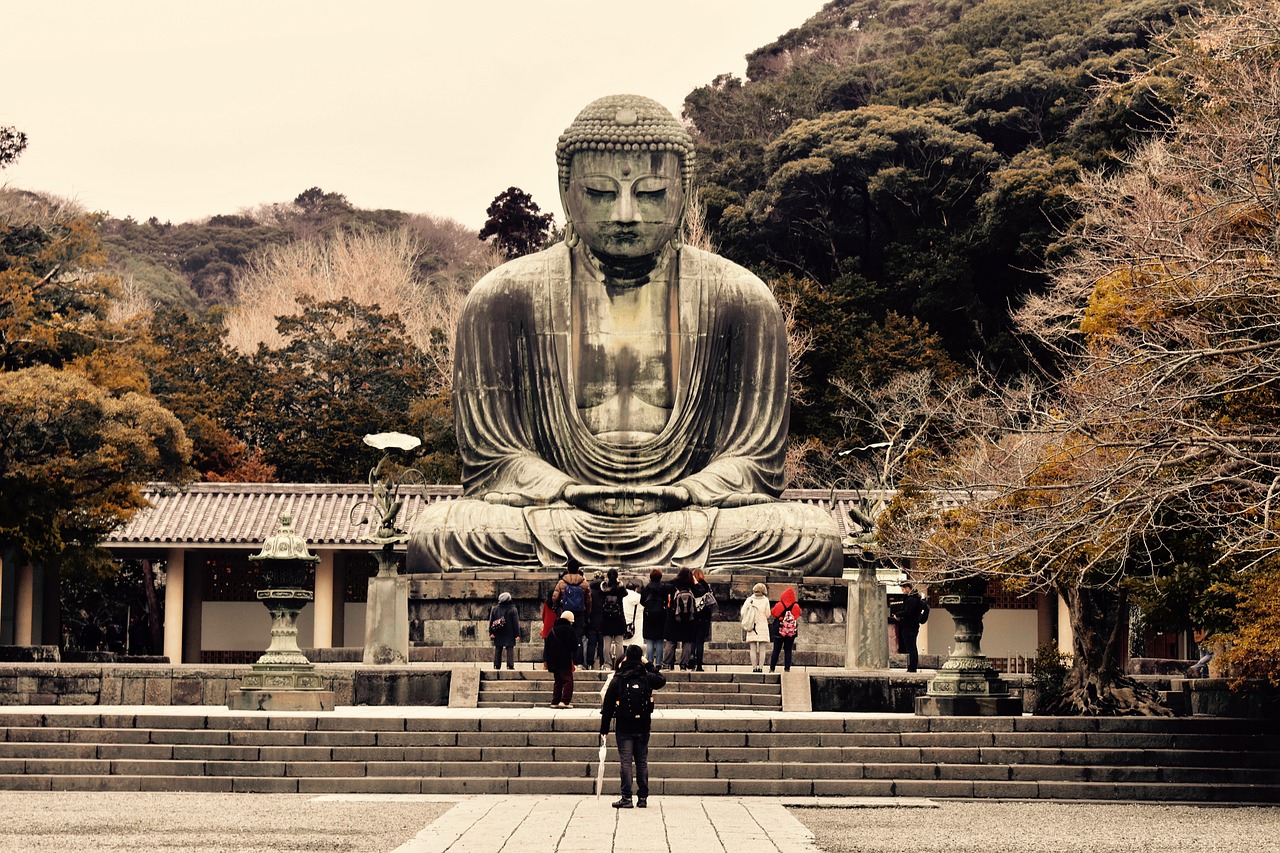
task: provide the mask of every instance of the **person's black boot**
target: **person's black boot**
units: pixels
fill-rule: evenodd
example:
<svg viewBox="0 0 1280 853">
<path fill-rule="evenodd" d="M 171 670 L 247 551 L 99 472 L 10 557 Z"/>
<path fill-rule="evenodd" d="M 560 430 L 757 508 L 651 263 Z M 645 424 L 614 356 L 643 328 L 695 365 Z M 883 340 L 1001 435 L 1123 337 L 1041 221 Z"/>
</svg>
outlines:
<svg viewBox="0 0 1280 853">
<path fill-rule="evenodd" d="M 630 809 L 634 807 L 630 797 L 621 797 L 620 799 L 612 803 L 612 808 L 623 809 Z"/>
<path fill-rule="evenodd" d="M 636 801 L 636 807 L 641 808 L 647 808 L 647 798 L 641 797 Z"/>
</svg>

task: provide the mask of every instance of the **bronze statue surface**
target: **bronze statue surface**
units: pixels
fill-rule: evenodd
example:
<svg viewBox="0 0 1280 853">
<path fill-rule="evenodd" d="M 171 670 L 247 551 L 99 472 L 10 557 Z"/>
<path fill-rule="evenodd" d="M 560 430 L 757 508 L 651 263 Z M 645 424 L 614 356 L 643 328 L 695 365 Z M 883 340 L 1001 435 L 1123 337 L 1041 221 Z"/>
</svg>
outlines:
<svg viewBox="0 0 1280 853">
<path fill-rule="evenodd" d="M 838 530 L 828 515 L 816 507 L 780 502 L 789 409 L 787 342 L 778 306 L 764 283 L 735 263 L 677 242 L 689 190 L 692 148 L 684 129 L 660 104 L 625 94 L 589 104 L 561 138 L 558 156 L 568 226 L 566 242 L 495 268 L 472 290 L 460 319 L 455 354 L 454 395 L 465 497 L 424 510 L 411 532 L 408 568 L 413 571 L 577 564 L 641 567 L 761 568 L 830 576 L 842 569 Z"/>
</svg>

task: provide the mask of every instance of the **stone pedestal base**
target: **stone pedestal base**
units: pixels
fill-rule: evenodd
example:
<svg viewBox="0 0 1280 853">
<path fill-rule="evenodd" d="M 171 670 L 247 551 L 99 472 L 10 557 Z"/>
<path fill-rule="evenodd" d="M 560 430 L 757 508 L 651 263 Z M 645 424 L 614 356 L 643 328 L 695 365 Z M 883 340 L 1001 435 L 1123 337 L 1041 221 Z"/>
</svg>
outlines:
<svg viewBox="0 0 1280 853">
<path fill-rule="evenodd" d="M 915 697 L 915 715 L 920 716 L 1020 716 L 1023 712 L 1021 699 L 1008 696 L 948 696 L 927 695 Z"/>
<path fill-rule="evenodd" d="M 852 670 L 868 671 L 883 670 L 889 668 L 889 651 L 887 626 L 888 610 L 885 591 L 877 579 L 874 566 L 868 563 L 859 567 L 857 578 L 849 580 L 846 663 L 846 667 Z"/>
<path fill-rule="evenodd" d="M 335 693 L 327 690 L 249 689 L 240 688 L 231 692 L 228 698 L 228 708 L 232 710 L 249 711 L 333 711 L 335 704 Z"/>
<path fill-rule="evenodd" d="M 376 576 L 369 579 L 366 615 L 366 630 L 363 663 L 367 665 L 403 665 L 408 663 L 409 637 L 409 579 L 404 575 L 388 576 Z"/>
</svg>

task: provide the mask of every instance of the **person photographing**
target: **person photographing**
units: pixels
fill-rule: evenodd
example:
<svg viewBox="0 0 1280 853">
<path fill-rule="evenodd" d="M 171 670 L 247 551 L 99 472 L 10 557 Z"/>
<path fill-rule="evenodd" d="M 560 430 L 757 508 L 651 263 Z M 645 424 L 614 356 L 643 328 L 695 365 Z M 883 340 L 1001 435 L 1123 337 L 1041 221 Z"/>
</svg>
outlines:
<svg viewBox="0 0 1280 853">
<path fill-rule="evenodd" d="M 654 704 L 651 693 L 665 685 L 665 678 L 652 664 L 645 661 L 641 647 L 629 645 L 605 693 L 601 709 L 600 743 L 604 744 L 613 721 L 620 766 L 620 798 L 612 804 L 614 808 L 632 808 L 633 773 L 637 798 L 635 804 L 640 808 L 647 808 L 648 790 L 648 749 Z"/>
</svg>

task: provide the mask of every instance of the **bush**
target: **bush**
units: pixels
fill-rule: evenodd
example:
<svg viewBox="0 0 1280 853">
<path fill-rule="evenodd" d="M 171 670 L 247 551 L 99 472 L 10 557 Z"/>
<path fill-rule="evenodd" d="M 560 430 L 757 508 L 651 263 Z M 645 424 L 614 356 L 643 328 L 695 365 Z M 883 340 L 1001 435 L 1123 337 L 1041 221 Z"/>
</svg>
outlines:
<svg viewBox="0 0 1280 853">
<path fill-rule="evenodd" d="M 1072 656 L 1059 650 L 1054 643 L 1044 643 L 1037 648 L 1036 656 L 1032 664 L 1030 686 L 1034 693 L 1034 702 L 1033 713 L 1046 713 L 1062 695 L 1064 682 L 1071 667 Z"/>
</svg>

